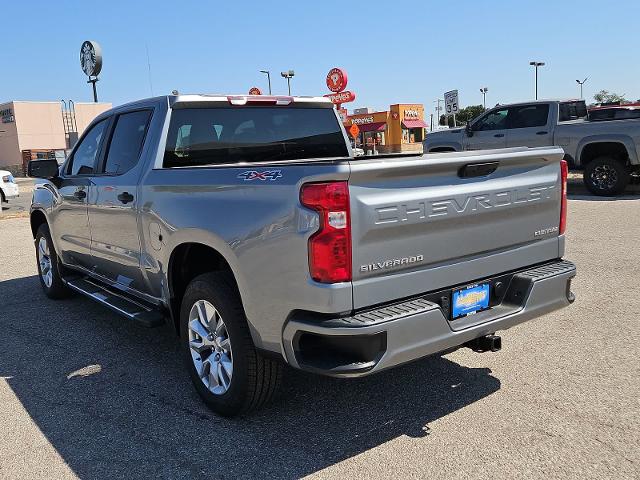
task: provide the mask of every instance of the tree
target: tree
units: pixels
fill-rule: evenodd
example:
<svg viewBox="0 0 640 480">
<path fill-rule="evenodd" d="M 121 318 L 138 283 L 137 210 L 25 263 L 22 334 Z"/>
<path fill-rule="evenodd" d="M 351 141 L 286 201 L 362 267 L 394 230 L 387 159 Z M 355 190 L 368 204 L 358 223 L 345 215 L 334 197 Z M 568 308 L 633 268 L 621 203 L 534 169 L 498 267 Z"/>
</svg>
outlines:
<svg viewBox="0 0 640 480">
<path fill-rule="evenodd" d="M 460 110 L 456 115 L 456 124 L 460 126 L 464 125 L 484 112 L 484 109 L 482 105 L 473 105 L 464 108 Z M 438 124 L 443 125 L 447 124 L 447 120 L 446 115 L 442 115 Z M 448 125 L 453 128 L 453 116 L 448 116 Z"/>
<path fill-rule="evenodd" d="M 612 103 L 616 102 L 625 103 L 629 101 L 623 97 L 625 94 L 620 95 L 606 90 L 602 90 L 594 95 L 594 100 L 598 103 Z"/>
</svg>

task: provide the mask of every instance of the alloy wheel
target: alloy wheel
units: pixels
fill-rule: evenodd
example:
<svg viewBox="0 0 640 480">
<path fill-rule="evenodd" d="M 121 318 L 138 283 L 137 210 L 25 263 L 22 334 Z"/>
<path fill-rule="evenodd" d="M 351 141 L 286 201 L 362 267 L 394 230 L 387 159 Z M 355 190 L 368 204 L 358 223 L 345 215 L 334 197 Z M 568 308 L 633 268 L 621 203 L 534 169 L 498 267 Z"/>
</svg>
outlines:
<svg viewBox="0 0 640 480">
<path fill-rule="evenodd" d="M 618 174 L 614 168 L 608 165 L 597 165 L 593 170 L 590 175 L 592 183 L 597 189 L 602 190 L 610 190 L 614 188 L 618 181 Z"/>
<path fill-rule="evenodd" d="M 40 274 L 43 281 L 46 287 L 50 288 L 53 282 L 52 261 L 51 259 L 49 246 L 47 240 L 44 236 L 41 236 L 38 243 L 38 249 L 37 247 L 39 266 L 40 264 Z"/>
<path fill-rule="evenodd" d="M 205 300 L 197 300 L 190 309 L 188 326 L 189 332 L 189 344 L 192 361 L 201 380 L 210 392 L 217 395 L 221 395 L 227 392 L 230 386 L 233 372 L 233 358 L 230 338 L 225 324 L 220 314 L 212 304 Z"/>
</svg>

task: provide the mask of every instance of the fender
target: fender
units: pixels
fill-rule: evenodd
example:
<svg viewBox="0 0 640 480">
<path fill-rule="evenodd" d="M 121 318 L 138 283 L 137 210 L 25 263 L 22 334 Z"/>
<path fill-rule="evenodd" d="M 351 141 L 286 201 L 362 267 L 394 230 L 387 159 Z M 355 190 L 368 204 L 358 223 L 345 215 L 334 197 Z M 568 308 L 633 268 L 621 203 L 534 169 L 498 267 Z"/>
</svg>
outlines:
<svg viewBox="0 0 640 480">
<path fill-rule="evenodd" d="M 619 143 L 625 146 L 629 156 L 629 160 L 632 165 L 636 165 L 640 163 L 634 141 L 630 136 L 618 134 L 604 134 L 600 135 L 594 135 L 582 138 L 578 144 L 575 160 L 576 165 L 582 165 L 581 159 L 584 148 L 595 143 Z"/>
</svg>

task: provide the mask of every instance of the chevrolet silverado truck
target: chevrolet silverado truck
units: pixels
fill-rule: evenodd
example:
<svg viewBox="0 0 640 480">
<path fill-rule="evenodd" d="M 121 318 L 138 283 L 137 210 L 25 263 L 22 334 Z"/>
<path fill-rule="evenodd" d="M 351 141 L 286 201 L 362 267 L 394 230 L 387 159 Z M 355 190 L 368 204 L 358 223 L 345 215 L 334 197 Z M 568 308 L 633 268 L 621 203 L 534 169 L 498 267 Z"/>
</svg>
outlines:
<svg viewBox="0 0 640 480">
<path fill-rule="evenodd" d="M 640 178 L 640 159 L 638 152 L 640 141 L 640 119 L 623 119 L 604 122 L 588 120 L 585 101 L 539 101 L 497 106 L 473 120 L 463 128 L 451 129 L 428 134 L 423 144 L 425 152 L 442 152 L 502 148 L 522 146 L 533 147 L 556 145 L 562 147 L 565 153 L 565 158 L 573 167 L 584 170 L 583 181 L 588 190 L 595 195 L 612 196 L 622 193 L 630 181 L 638 182 Z"/>
<path fill-rule="evenodd" d="M 272 397 L 285 365 L 335 377 L 361 377 L 432 354 L 466 346 L 478 351 L 499 351 L 502 342 L 497 332 L 568 305 L 575 299 L 569 285 L 576 272 L 574 264 L 564 259 L 566 214 L 566 167 L 561 149 L 553 147 L 426 155 L 354 156 L 336 111 L 327 99 L 308 97 L 175 95 L 145 100 L 110 109 L 93 120 L 61 168 L 53 159 L 30 162 L 29 175 L 37 178 L 30 213 L 40 282 L 46 296 L 56 300 L 77 291 L 136 323 L 151 327 L 168 323 L 177 333 L 186 367 L 198 393 L 213 411 L 230 416 L 254 409 Z"/>
</svg>

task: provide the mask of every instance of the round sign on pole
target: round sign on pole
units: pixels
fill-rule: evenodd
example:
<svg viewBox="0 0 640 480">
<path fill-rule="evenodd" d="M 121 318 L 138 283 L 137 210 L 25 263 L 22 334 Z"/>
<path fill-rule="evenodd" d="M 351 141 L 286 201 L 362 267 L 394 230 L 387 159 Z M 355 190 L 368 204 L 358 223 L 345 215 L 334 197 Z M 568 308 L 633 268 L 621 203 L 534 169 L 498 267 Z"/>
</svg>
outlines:
<svg viewBox="0 0 640 480">
<path fill-rule="evenodd" d="M 262 95 L 262 94 L 261 90 L 257 87 L 253 87 L 249 90 L 249 94 L 252 95 Z"/>
<path fill-rule="evenodd" d="M 347 84 L 347 75 L 345 71 L 339 68 L 333 68 L 328 72 L 326 79 L 326 83 L 329 90 L 336 93 L 342 91 L 346 88 Z"/>
<path fill-rule="evenodd" d="M 354 124 L 353 123 L 349 129 L 349 132 L 353 138 L 355 138 L 359 135 L 360 131 L 358 125 Z"/>
<path fill-rule="evenodd" d="M 80 63 L 83 71 L 88 77 L 96 76 L 101 72 L 102 64 L 102 54 L 100 45 L 94 41 L 84 41 L 81 47 L 80 54 Z"/>
</svg>

